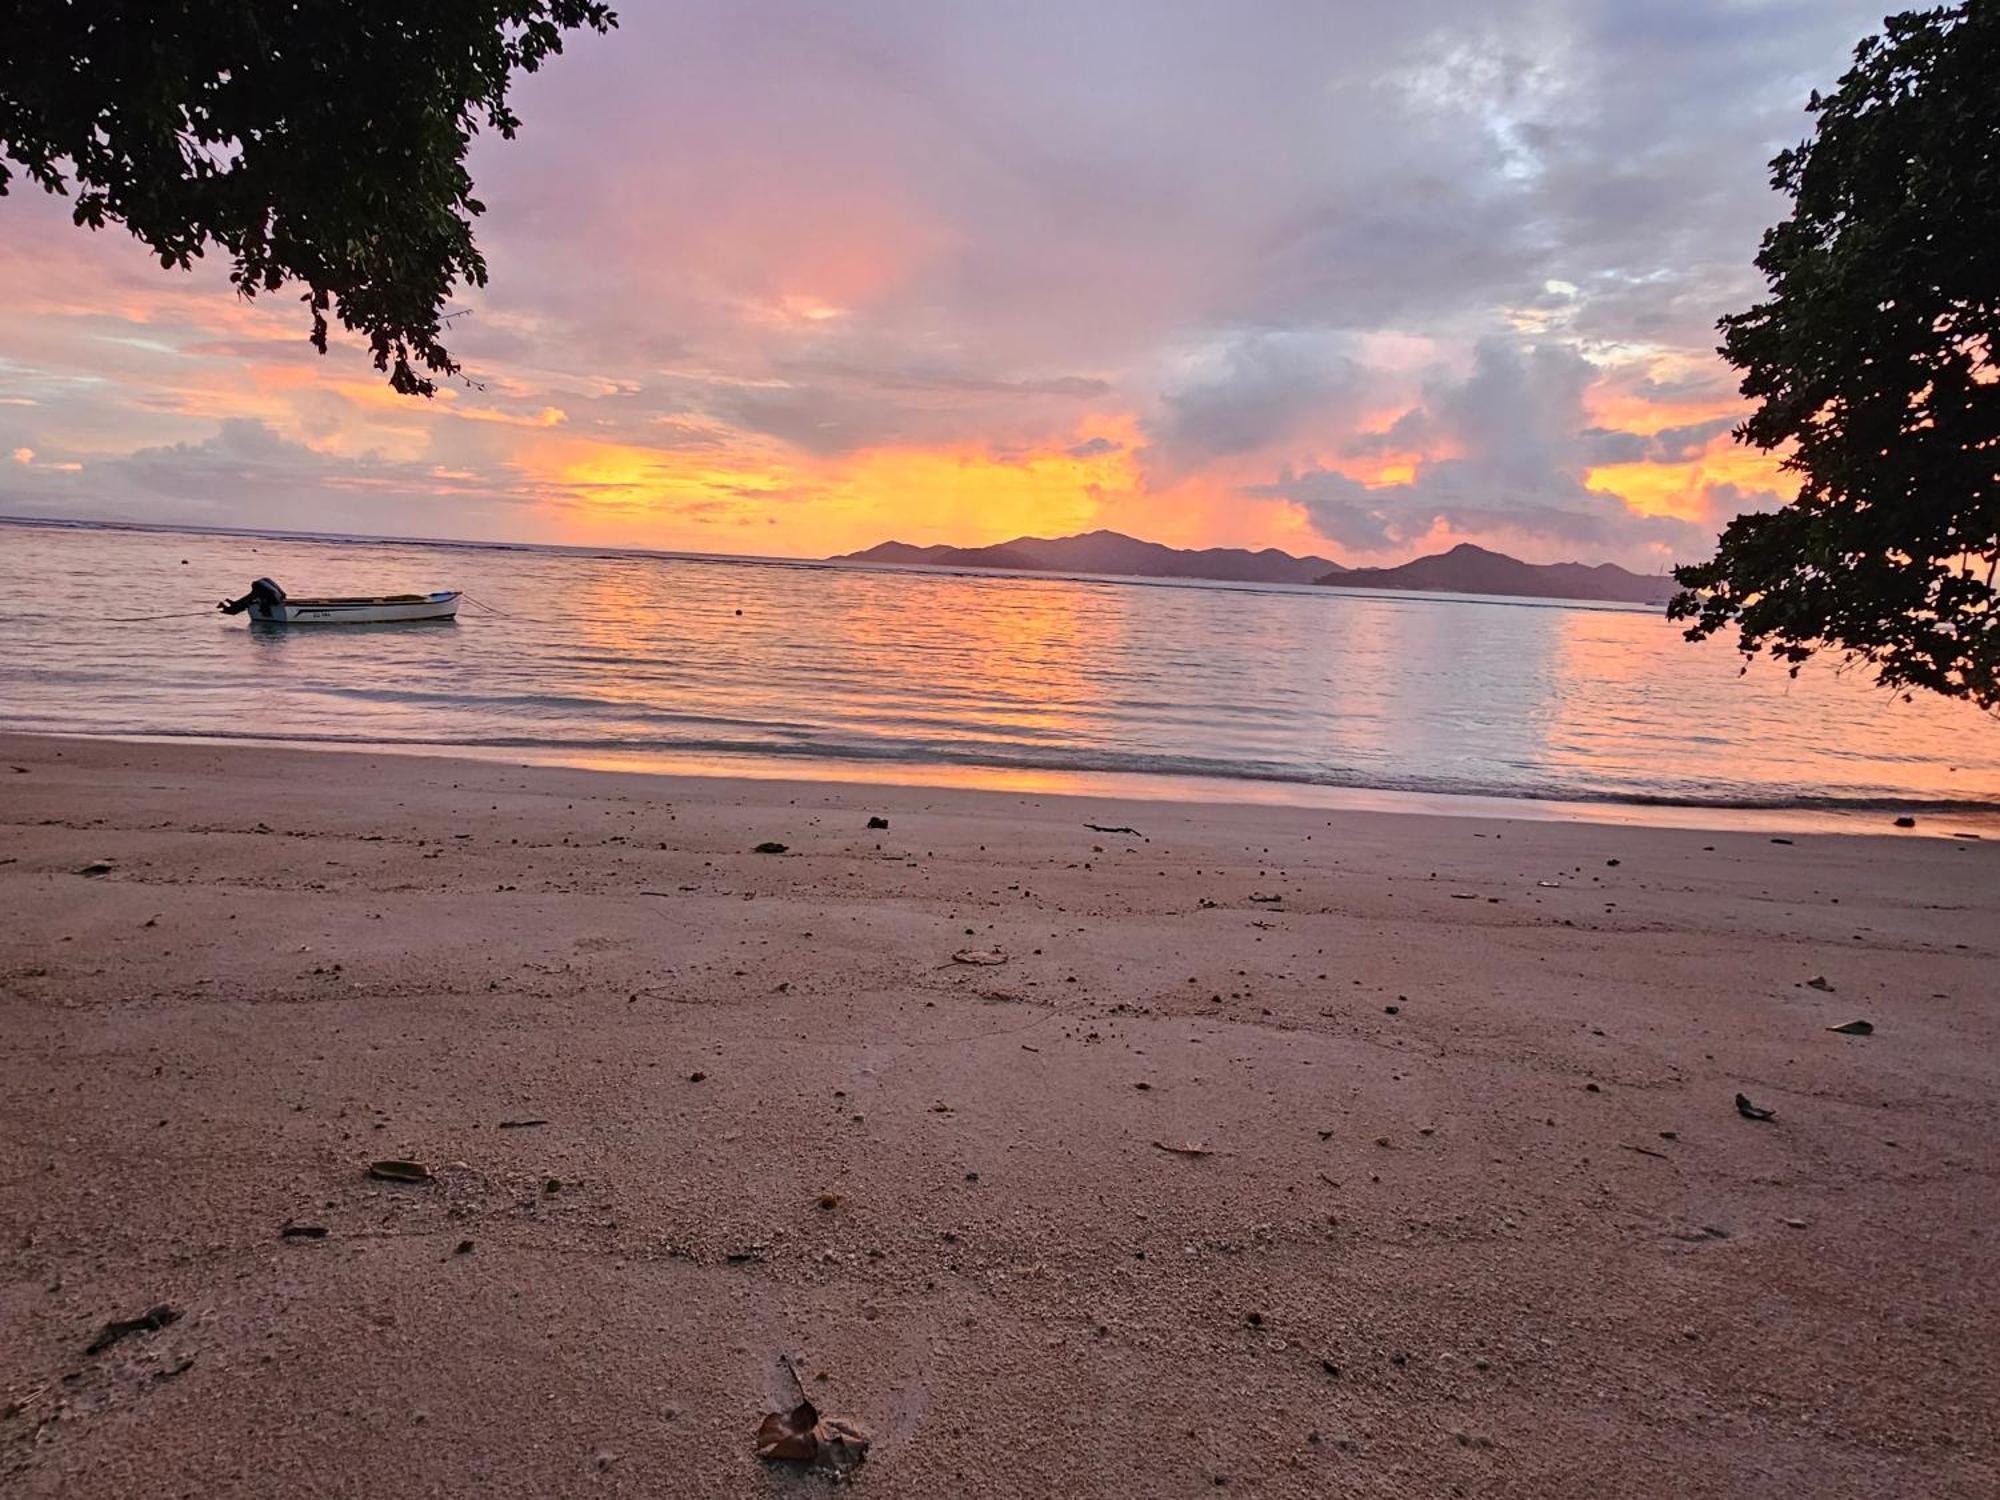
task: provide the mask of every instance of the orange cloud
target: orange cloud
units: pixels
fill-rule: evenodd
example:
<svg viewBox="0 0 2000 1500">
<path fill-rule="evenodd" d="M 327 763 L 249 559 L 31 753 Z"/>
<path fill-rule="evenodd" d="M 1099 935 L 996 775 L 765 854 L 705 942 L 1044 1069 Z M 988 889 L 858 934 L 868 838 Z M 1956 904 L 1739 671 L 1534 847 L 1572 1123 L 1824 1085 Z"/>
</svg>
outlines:
<svg viewBox="0 0 2000 1500">
<path fill-rule="evenodd" d="M 1739 445 L 1726 432 L 1713 439 L 1694 460 L 1674 463 L 1649 461 L 1595 466 L 1586 474 L 1586 486 L 1594 491 L 1615 496 L 1639 515 L 1664 515 L 1692 521 L 1710 520 L 1708 492 L 1714 486 L 1729 485 L 1746 492 L 1769 491 L 1784 494 L 1789 486 L 1777 455 Z"/>
</svg>

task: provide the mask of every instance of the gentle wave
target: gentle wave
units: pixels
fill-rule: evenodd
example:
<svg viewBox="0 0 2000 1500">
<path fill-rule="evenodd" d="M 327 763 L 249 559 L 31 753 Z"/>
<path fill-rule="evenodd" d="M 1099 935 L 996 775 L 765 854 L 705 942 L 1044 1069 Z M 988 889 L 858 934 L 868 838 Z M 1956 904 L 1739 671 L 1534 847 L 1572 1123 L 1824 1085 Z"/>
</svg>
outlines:
<svg viewBox="0 0 2000 1500">
<path fill-rule="evenodd" d="M 112 732 L 84 733 L 79 737 L 169 741 L 180 740 L 425 751 L 436 753 L 495 751 L 539 753 L 558 760 L 618 756 L 670 756 L 677 760 L 774 760 L 803 763 L 955 766 L 996 770 L 1169 777 L 1223 782 L 1238 781 L 1350 790 L 1375 790 L 1423 795 L 1560 803 L 1620 803 L 1633 806 L 1716 810 L 1976 814 L 2000 814 L 2000 802 L 1893 796 L 1783 795 L 1715 795 L 1584 787 L 1576 785 L 1305 772 L 1278 765 L 1218 761 L 1189 756 L 1121 756 L 1108 752 L 989 753 L 876 743 L 776 742 L 759 739 L 701 739 L 541 738 L 523 735 L 385 740 L 378 737 L 327 732 L 281 734 L 136 726 Z M 57 725 L 27 723 L 10 726 L 26 733 L 78 734 Z"/>
</svg>

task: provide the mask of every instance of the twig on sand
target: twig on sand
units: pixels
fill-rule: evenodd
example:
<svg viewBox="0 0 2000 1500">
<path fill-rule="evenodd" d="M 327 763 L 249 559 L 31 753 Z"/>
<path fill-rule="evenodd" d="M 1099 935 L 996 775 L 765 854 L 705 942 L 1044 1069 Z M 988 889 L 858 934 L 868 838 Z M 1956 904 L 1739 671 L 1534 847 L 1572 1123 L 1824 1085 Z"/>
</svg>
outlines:
<svg viewBox="0 0 2000 1500">
<path fill-rule="evenodd" d="M 788 1352 L 781 1351 L 778 1358 L 779 1364 L 791 1381 L 801 1401 L 806 1403 L 810 1400 Z"/>
<path fill-rule="evenodd" d="M 1621 1149 L 1654 1158 L 1672 1161 L 1671 1156 L 1667 1153 L 1639 1145 L 1624 1143 L 1619 1143 Z"/>
<path fill-rule="evenodd" d="M 963 949 L 952 954 L 950 964 L 974 966 L 994 966 L 1004 964 L 1008 961 L 1007 955 L 999 949 L 985 950 Z"/>
<path fill-rule="evenodd" d="M 1217 1152 L 1215 1148 L 1194 1144 L 1172 1144 L 1155 1139 L 1152 1143 L 1156 1148 L 1169 1153 L 1189 1157 L 1205 1157 L 1217 1154 L 1230 1154 Z"/>
<path fill-rule="evenodd" d="M 1114 826 L 1102 825 L 1086 822 L 1083 826 L 1095 832 L 1107 834 L 1125 834 L 1143 837 L 1135 828 L 1127 826 Z"/>
</svg>

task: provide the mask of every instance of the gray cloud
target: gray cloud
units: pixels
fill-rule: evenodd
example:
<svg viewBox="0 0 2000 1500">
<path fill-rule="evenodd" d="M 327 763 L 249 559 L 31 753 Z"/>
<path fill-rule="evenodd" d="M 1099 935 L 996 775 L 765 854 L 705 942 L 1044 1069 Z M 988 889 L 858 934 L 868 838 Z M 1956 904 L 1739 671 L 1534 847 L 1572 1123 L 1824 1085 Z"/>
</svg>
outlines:
<svg viewBox="0 0 2000 1500">
<path fill-rule="evenodd" d="M 378 457 L 340 458 L 286 440 L 259 419 L 228 419 L 206 440 L 145 448 L 118 458 L 95 460 L 61 470 L 14 464 L 0 476 L 0 506 L 16 514 L 43 516 L 84 514 L 107 519 L 315 530 L 374 529 L 400 534 L 429 534 L 426 521 L 447 519 L 456 535 L 503 537 L 509 534 L 506 507 L 534 499 L 523 491 L 496 488 L 489 474 L 471 475 L 436 464 L 390 460 Z"/>
<path fill-rule="evenodd" d="M 1181 379 L 1161 393 L 1159 415 L 1147 425 L 1155 462 L 1174 473 L 1205 461 L 1258 451 L 1294 433 L 1310 418 L 1324 419 L 1352 402 L 1360 387 L 1361 370 L 1351 358 L 1329 347 L 1325 339 L 1306 334 L 1256 332 L 1230 338 L 1200 351 Z"/>
</svg>

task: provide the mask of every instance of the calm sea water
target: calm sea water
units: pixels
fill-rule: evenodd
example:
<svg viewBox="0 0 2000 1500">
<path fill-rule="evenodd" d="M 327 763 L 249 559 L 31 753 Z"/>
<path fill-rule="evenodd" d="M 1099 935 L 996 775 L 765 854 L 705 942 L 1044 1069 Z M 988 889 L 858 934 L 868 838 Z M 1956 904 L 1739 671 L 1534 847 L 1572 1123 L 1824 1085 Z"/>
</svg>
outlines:
<svg viewBox="0 0 2000 1500">
<path fill-rule="evenodd" d="M 808 774 L 816 763 L 1113 772 L 1516 797 L 1761 806 L 2000 806 L 2000 723 L 1961 704 L 1900 700 L 1854 675 L 1740 666 L 1726 646 L 1691 647 L 1658 615 L 1625 609 L 1312 590 L 955 575 L 779 563 L 0 525 L 0 725 L 16 729 L 119 735 L 235 737 L 506 750 L 579 762 L 780 760 Z M 320 628 L 252 627 L 202 611 L 266 574 L 294 593 L 464 589 L 500 614 L 465 605 L 457 625 Z"/>
</svg>

